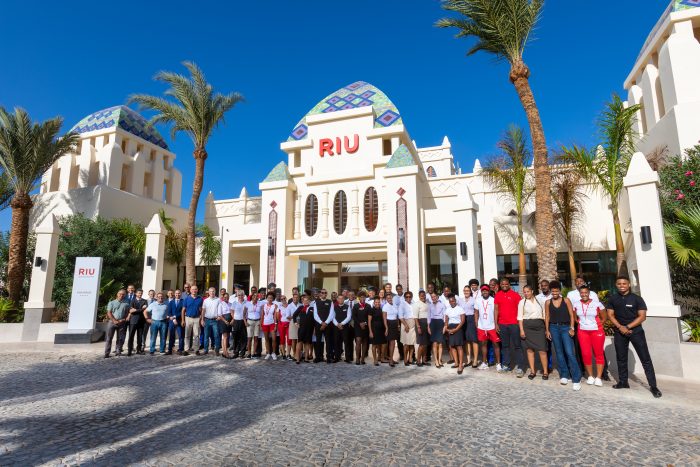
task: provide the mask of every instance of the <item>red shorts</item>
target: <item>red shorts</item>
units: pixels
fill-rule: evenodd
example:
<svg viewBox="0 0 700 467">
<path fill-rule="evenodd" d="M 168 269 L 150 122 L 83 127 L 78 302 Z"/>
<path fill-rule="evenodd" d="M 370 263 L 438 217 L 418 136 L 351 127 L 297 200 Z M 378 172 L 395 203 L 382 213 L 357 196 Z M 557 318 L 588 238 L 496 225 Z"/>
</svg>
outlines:
<svg viewBox="0 0 700 467">
<path fill-rule="evenodd" d="M 284 322 L 280 321 L 278 324 L 278 331 L 280 339 L 280 343 L 283 345 L 287 345 L 287 344 L 289 340 L 289 322 Z"/>
<path fill-rule="evenodd" d="M 487 330 L 477 329 L 477 334 L 479 342 L 490 341 L 496 343 L 500 342 L 500 338 L 496 330 L 494 329 L 486 331 Z"/>
<path fill-rule="evenodd" d="M 265 333 L 272 333 L 274 330 L 275 324 L 271 324 L 267 325 L 266 324 L 262 324 L 262 331 Z"/>
</svg>

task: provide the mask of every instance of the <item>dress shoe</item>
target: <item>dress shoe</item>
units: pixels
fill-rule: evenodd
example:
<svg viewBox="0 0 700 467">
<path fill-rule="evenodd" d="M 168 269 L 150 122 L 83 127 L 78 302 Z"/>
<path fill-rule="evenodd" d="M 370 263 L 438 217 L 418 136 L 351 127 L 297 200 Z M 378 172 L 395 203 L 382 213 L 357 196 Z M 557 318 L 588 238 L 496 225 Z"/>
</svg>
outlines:
<svg viewBox="0 0 700 467">
<path fill-rule="evenodd" d="M 618 382 L 611 387 L 614 389 L 629 389 L 630 387 L 628 383 L 624 383 Z"/>
<path fill-rule="evenodd" d="M 662 397 L 662 394 L 658 387 L 652 387 L 651 386 L 650 391 L 655 398 L 659 398 Z"/>
</svg>

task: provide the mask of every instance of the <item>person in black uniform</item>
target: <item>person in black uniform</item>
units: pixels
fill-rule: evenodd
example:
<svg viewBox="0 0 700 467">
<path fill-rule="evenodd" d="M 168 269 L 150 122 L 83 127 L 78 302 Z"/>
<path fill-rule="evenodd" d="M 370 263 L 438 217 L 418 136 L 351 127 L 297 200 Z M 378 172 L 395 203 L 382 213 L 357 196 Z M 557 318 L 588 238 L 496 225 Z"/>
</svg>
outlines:
<svg viewBox="0 0 700 467">
<path fill-rule="evenodd" d="M 609 318 L 615 327 L 614 338 L 614 343 L 619 376 L 617 384 L 612 387 L 616 389 L 629 388 L 628 377 L 628 349 L 631 342 L 642 364 L 652 395 L 656 398 L 663 396 L 657 385 L 654 368 L 648 348 L 642 324 L 646 319 L 647 307 L 645 301 L 639 296 L 631 292 L 629 278 L 625 276 L 619 276 L 616 280 L 617 293 L 610 298 L 607 307 Z"/>
<path fill-rule="evenodd" d="M 143 331 L 146 320 L 144 312 L 148 305 L 147 300 L 143 298 L 143 289 L 138 289 L 133 300 L 132 299 L 128 317 L 129 326 L 128 349 L 127 356 L 131 356 L 133 354 L 134 346 L 134 336 L 137 336 L 136 349 L 136 354 L 144 354 L 146 353 L 140 349 L 145 345 L 145 336 Z"/>
<path fill-rule="evenodd" d="M 374 298 L 371 310 L 368 313 L 368 325 L 370 336 L 370 342 L 372 345 L 372 352 L 374 365 L 378 366 L 384 354 L 384 349 L 387 343 L 386 332 L 381 304 L 381 300 L 378 296 Z"/>
<path fill-rule="evenodd" d="M 299 364 L 302 362 L 302 350 L 304 350 L 304 361 L 311 362 L 312 348 L 312 344 L 314 329 L 314 309 L 310 304 L 310 296 L 305 293 L 302 297 L 302 305 L 297 308 L 292 317 L 293 322 L 299 326 L 298 331 L 298 338 L 296 352 L 296 363 Z"/>
<path fill-rule="evenodd" d="M 334 345 L 335 351 L 334 361 L 337 362 L 340 360 L 342 354 L 344 353 L 344 361 L 347 363 L 353 363 L 353 329 L 350 324 L 352 317 L 352 311 L 349 300 L 345 300 L 340 294 L 334 304 L 335 315 L 333 321 L 334 327 L 335 341 Z"/>
<path fill-rule="evenodd" d="M 369 329 L 368 316 L 372 306 L 366 303 L 366 292 L 360 291 L 358 295 L 358 299 L 355 303 L 352 310 L 352 321 L 354 330 L 355 344 L 355 365 L 365 364 L 365 359 L 367 354 L 368 346 Z"/>
<path fill-rule="evenodd" d="M 314 362 L 317 363 L 323 361 L 324 340 L 325 342 L 326 358 L 326 362 L 330 364 L 334 362 L 335 354 L 334 346 L 335 338 L 333 321 L 334 317 L 334 305 L 332 301 L 327 298 L 327 289 L 321 289 L 319 298 L 314 303 L 314 318 L 316 323 L 315 330 L 316 339 L 314 352 L 315 354 Z"/>
</svg>

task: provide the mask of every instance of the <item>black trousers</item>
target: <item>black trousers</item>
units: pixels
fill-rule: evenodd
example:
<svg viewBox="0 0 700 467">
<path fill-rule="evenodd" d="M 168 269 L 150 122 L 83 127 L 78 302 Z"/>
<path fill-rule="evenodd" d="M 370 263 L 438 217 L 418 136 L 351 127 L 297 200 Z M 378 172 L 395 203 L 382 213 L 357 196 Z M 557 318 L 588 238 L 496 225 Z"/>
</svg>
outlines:
<svg viewBox="0 0 700 467">
<path fill-rule="evenodd" d="M 244 320 L 234 320 L 232 327 L 232 339 L 231 347 L 233 351 L 236 355 L 242 355 L 245 353 L 247 342 L 247 333 Z"/>
<path fill-rule="evenodd" d="M 632 329 L 632 335 L 626 336 L 616 330 L 614 334 L 614 343 L 620 383 L 628 383 L 628 351 L 630 342 L 631 342 L 643 367 L 648 383 L 650 387 L 656 387 L 657 383 L 656 381 L 655 372 L 647 344 L 644 331 L 640 325 Z"/>
<path fill-rule="evenodd" d="M 143 328 L 143 335 L 142 342 L 139 348 L 142 352 L 145 351 L 145 347 L 147 340 L 147 338 L 150 328 L 151 325 L 144 319 L 142 324 Z"/>
<path fill-rule="evenodd" d="M 325 340 L 326 361 L 332 361 L 335 357 L 335 327 L 332 323 L 326 326 L 325 330 L 322 330 L 320 324 L 316 323 L 315 330 L 316 341 L 314 344 L 314 361 L 320 362 L 324 359 L 323 356 L 324 344 L 323 340 Z"/>
<path fill-rule="evenodd" d="M 511 324 L 507 325 L 499 325 L 502 350 L 502 362 L 504 366 L 509 366 L 512 370 L 516 367 L 523 369 L 523 354 L 521 346 L 521 342 L 519 325 L 515 324 Z"/>
<path fill-rule="evenodd" d="M 140 352 L 145 344 L 144 327 L 143 323 L 139 320 L 138 322 L 133 323 L 129 323 L 129 333 L 127 349 L 128 347 L 128 353 L 132 353 L 134 346 L 134 339 L 135 335 L 137 339 L 136 346 L 136 350 Z"/>
<path fill-rule="evenodd" d="M 334 345 L 335 349 L 335 360 L 339 360 L 344 351 L 344 361 L 354 361 L 354 329 L 347 323 L 342 330 L 334 326 L 335 332 L 335 341 Z"/>
</svg>

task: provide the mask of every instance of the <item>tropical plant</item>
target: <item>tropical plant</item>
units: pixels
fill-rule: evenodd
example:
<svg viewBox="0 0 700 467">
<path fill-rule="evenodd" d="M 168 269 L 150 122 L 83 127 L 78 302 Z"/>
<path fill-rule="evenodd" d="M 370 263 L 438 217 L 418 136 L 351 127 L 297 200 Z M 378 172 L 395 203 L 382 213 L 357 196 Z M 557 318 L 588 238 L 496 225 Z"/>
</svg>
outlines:
<svg viewBox="0 0 700 467">
<path fill-rule="evenodd" d="M 511 126 L 505 133 L 503 139 L 496 144 L 502 153 L 486 162 L 481 172 L 489 184 L 500 194 L 504 196 L 514 204 L 514 208 L 517 226 L 517 243 L 519 258 L 519 283 L 522 288 L 527 282 L 527 276 L 523 225 L 524 211 L 535 189 L 534 180 L 528 167 L 532 156 L 527 146 L 527 139 L 522 129 L 516 126 Z"/>
<path fill-rule="evenodd" d="M 102 277 L 99 302 L 100 317 L 106 304 L 115 295 L 115 290 L 131 283 L 140 284 L 143 273 L 143 253 L 135 252 L 131 238 L 126 237 L 132 231 L 123 229 L 122 220 L 108 220 L 98 216 L 94 220 L 87 218 L 81 214 L 77 214 L 59 219 L 62 234 L 59 237 L 54 286 L 51 299 L 56 303 L 58 314 L 63 316 L 70 303 L 76 257 L 86 256 L 103 257 Z"/>
<path fill-rule="evenodd" d="M 190 203 L 187 224 L 186 281 L 195 284 L 195 224 L 196 212 L 203 184 L 205 161 L 208 155 L 206 145 L 214 129 L 223 122 L 225 113 L 244 98 L 238 92 L 225 95 L 214 93 L 212 85 L 207 82 L 201 69 L 193 62 L 182 62 L 190 74 L 190 78 L 174 72 L 160 71 L 154 79 L 163 82 L 170 86 L 164 95 L 175 100 L 142 94 L 132 95 L 128 101 L 140 104 L 142 108 L 153 110 L 157 112 L 151 119 L 151 123 L 160 123 L 171 124 L 171 139 L 179 132 L 184 132 L 190 136 L 194 145 L 195 172 L 192 197 Z"/>
<path fill-rule="evenodd" d="M 166 233 L 165 244 L 165 257 L 168 262 L 176 265 L 176 286 L 179 286 L 180 282 L 180 274 L 181 266 L 185 258 L 187 242 L 187 234 L 183 231 L 178 232 L 174 231 Z"/>
<path fill-rule="evenodd" d="M 14 302 L 7 298 L 0 297 L 0 323 L 8 323 L 23 322 L 23 315 L 20 310 L 18 306 Z"/>
<path fill-rule="evenodd" d="M 121 236 L 126 243 L 131 247 L 133 254 L 139 255 L 143 257 L 145 253 L 146 235 L 144 226 L 134 222 L 126 218 L 119 218 L 112 221 L 115 229 Z"/>
<path fill-rule="evenodd" d="M 574 256 L 573 242 L 576 230 L 584 215 L 583 204 L 587 198 L 583 187 L 581 174 L 573 168 L 565 166 L 560 166 L 552 172 L 552 197 L 554 205 L 554 218 L 556 227 L 565 240 L 567 247 L 567 253 L 570 273 L 573 287 L 577 271 Z"/>
<path fill-rule="evenodd" d="M 473 38 L 477 41 L 468 52 L 468 56 L 482 51 L 492 54 L 498 60 L 506 60 L 510 66 L 509 78 L 516 90 L 527 117 L 529 125 L 534 155 L 534 170 L 536 186 L 544 188 L 536 190 L 535 201 L 537 214 L 536 227 L 538 272 L 540 279 L 554 280 L 557 276 L 555 236 L 552 201 L 550 191 L 551 179 L 545 135 L 537 106 L 529 82 L 530 70 L 523 60 L 523 53 L 541 16 L 544 0 L 444 0 L 442 4 L 443 9 L 456 13 L 461 16 L 441 19 L 435 25 L 444 28 L 454 28 L 458 29 L 457 38 Z"/>
<path fill-rule="evenodd" d="M 617 94 L 613 94 L 611 101 L 607 103 L 598 120 L 598 124 L 601 141 L 600 145 L 593 151 L 576 145 L 563 149 L 565 161 L 572 163 L 586 180 L 594 184 L 610 201 L 610 208 L 613 219 L 615 235 L 617 268 L 619 274 L 628 275 L 621 225 L 619 215 L 619 207 L 620 195 L 624 186 L 623 180 L 626 174 L 636 146 L 633 128 L 637 113 L 642 109 L 640 105 L 626 105 Z"/>
<path fill-rule="evenodd" d="M 30 195 L 38 179 L 63 155 L 75 147 L 78 141 L 78 136 L 72 132 L 58 138 L 64 120 L 59 116 L 41 123 L 34 123 L 24 109 L 15 108 L 14 113 L 10 113 L 4 108 L 0 106 L 0 162 L 12 195 L 10 203 L 12 213 L 7 280 L 7 286 L 10 300 L 19 304 L 26 268 L 26 259 L 30 211 L 34 204 Z"/>
<path fill-rule="evenodd" d="M 199 239 L 200 260 L 205 269 L 205 288 L 208 289 L 210 282 L 210 266 L 218 263 L 221 258 L 221 252 L 222 246 L 221 239 L 216 237 L 214 232 L 207 226 L 203 224 L 199 224 L 197 227 L 197 235 Z"/>
<path fill-rule="evenodd" d="M 664 226 L 667 246 L 673 258 L 681 267 L 694 266 L 700 266 L 700 205 L 695 205 L 682 210 L 677 208 L 675 214 L 678 221 L 674 223 L 669 223 Z"/>
<path fill-rule="evenodd" d="M 690 315 L 692 316 L 687 316 L 681 319 L 681 325 L 682 333 L 689 335 L 689 342 L 700 343 L 700 316 L 694 316 Z"/>
<path fill-rule="evenodd" d="M 685 209 L 689 206 L 700 205 L 700 155 L 700 144 L 686 150 L 684 156 L 678 155 L 669 158 L 666 164 L 659 171 L 660 183 L 659 187 L 662 212 L 665 222 L 676 222 L 675 213 L 678 208 Z"/>
</svg>

